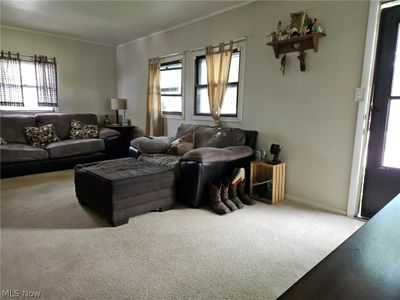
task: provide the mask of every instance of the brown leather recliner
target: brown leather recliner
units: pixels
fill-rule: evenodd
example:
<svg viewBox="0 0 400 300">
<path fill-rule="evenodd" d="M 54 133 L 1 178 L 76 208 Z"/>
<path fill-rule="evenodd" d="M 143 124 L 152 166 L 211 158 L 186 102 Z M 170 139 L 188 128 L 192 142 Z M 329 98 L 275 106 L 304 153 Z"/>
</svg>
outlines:
<svg viewBox="0 0 400 300">
<path fill-rule="evenodd" d="M 177 200 L 192 207 L 197 207 L 206 203 L 208 196 L 208 183 L 210 182 L 229 177 L 232 173 L 234 168 L 243 167 L 246 169 L 246 178 L 249 179 L 249 171 L 250 161 L 254 159 L 254 153 L 258 131 L 242 130 L 237 128 L 221 127 L 216 127 L 200 125 L 191 125 L 181 124 L 178 129 L 175 137 L 142 137 L 135 139 L 131 142 L 130 153 L 131 156 L 139 159 L 152 162 L 172 168 L 175 168 L 176 172 Z M 195 142 L 194 149 L 181 156 L 174 156 L 166 153 L 169 146 L 172 141 L 183 136 L 193 130 L 195 131 Z"/>
</svg>

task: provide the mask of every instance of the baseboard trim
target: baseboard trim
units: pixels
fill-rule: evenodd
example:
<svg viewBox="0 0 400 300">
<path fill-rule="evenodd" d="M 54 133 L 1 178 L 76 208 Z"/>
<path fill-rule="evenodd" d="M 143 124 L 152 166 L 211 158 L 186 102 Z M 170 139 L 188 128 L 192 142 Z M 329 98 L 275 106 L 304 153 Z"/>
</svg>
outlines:
<svg viewBox="0 0 400 300">
<path fill-rule="evenodd" d="M 338 214 L 345 215 L 347 214 L 346 210 L 339 209 L 331 207 L 327 205 L 304 199 L 304 198 L 299 197 L 287 194 L 285 194 L 285 199 L 303 204 L 305 204 L 309 206 L 325 210 L 331 212 L 337 213 Z"/>
</svg>

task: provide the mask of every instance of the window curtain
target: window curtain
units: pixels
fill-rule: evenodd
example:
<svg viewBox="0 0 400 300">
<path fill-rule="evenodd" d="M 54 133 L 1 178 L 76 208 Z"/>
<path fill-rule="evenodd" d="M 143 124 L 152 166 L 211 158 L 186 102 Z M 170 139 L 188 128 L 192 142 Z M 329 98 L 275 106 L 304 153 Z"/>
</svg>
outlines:
<svg viewBox="0 0 400 300">
<path fill-rule="evenodd" d="M 225 49 L 225 43 L 220 43 L 218 51 L 213 51 L 213 46 L 207 46 L 206 49 L 207 80 L 208 86 L 208 93 L 210 109 L 210 113 L 214 120 L 217 125 L 220 125 L 220 116 L 226 90 L 227 90 L 229 73 L 231 61 L 233 50 L 233 42 L 231 41 L 228 49 Z"/>
<path fill-rule="evenodd" d="M 58 107 L 57 86 L 56 67 L 56 63 L 55 58 L 49 58 L 45 56 L 39 56 L 35 55 L 34 59 L 35 63 L 35 68 L 37 87 L 38 106 L 54 107 Z"/>
<path fill-rule="evenodd" d="M 148 78 L 148 86 L 146 110 L 146 135 L 161 136 L 163 135 L 163 122 L 161 108 L 161 103 L 160 80 L 160 62 L 159 58 L 149 59 Z"/>
<path fill-rule="evenodd" d="M 21 65 L 21 61 L 20 57 L 18 53 L 14 54 L 7 52 L 1 51 L 0 62 L 1 81 L 0 86 L 0 104 L 3 106 L 24 106 Z"/>
</svg>

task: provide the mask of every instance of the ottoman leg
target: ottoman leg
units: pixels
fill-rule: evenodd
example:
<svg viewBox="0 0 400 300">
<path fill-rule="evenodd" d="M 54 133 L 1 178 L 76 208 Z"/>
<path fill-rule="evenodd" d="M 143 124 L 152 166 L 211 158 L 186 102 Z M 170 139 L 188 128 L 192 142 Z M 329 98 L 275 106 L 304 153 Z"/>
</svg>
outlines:
<svg viewBox="0 0 400 300">
<path fill-rule="evenodd" d="M 174 205 L 169 205 L 158 209 L 158 212 L 162 212 L 172 209 Z"/>
<path fill-rule="evenodd" d="M 110 223 L 113 227 L 116 227 L 121 225 L 126 224 L 129 222 L 129 218 L 122 218 L 124 219 L 111 220 Z"/>
</svg>

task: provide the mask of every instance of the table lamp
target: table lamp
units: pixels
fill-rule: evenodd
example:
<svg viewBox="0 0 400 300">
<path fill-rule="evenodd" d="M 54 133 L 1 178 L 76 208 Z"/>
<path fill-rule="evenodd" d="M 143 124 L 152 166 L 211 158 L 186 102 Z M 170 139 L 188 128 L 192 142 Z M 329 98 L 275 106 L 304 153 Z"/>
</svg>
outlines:
<svg viewBox="0 0 400 300">
<path fill-rule="evenodd" d="M 119 110 L 121 109 L 126 110 L 127 108 L 127 99 L 119 98 L 111 98 L 111 108 L 112 110 L 116 110 L 116 123 L 119 124 Z"/>
</svg>

